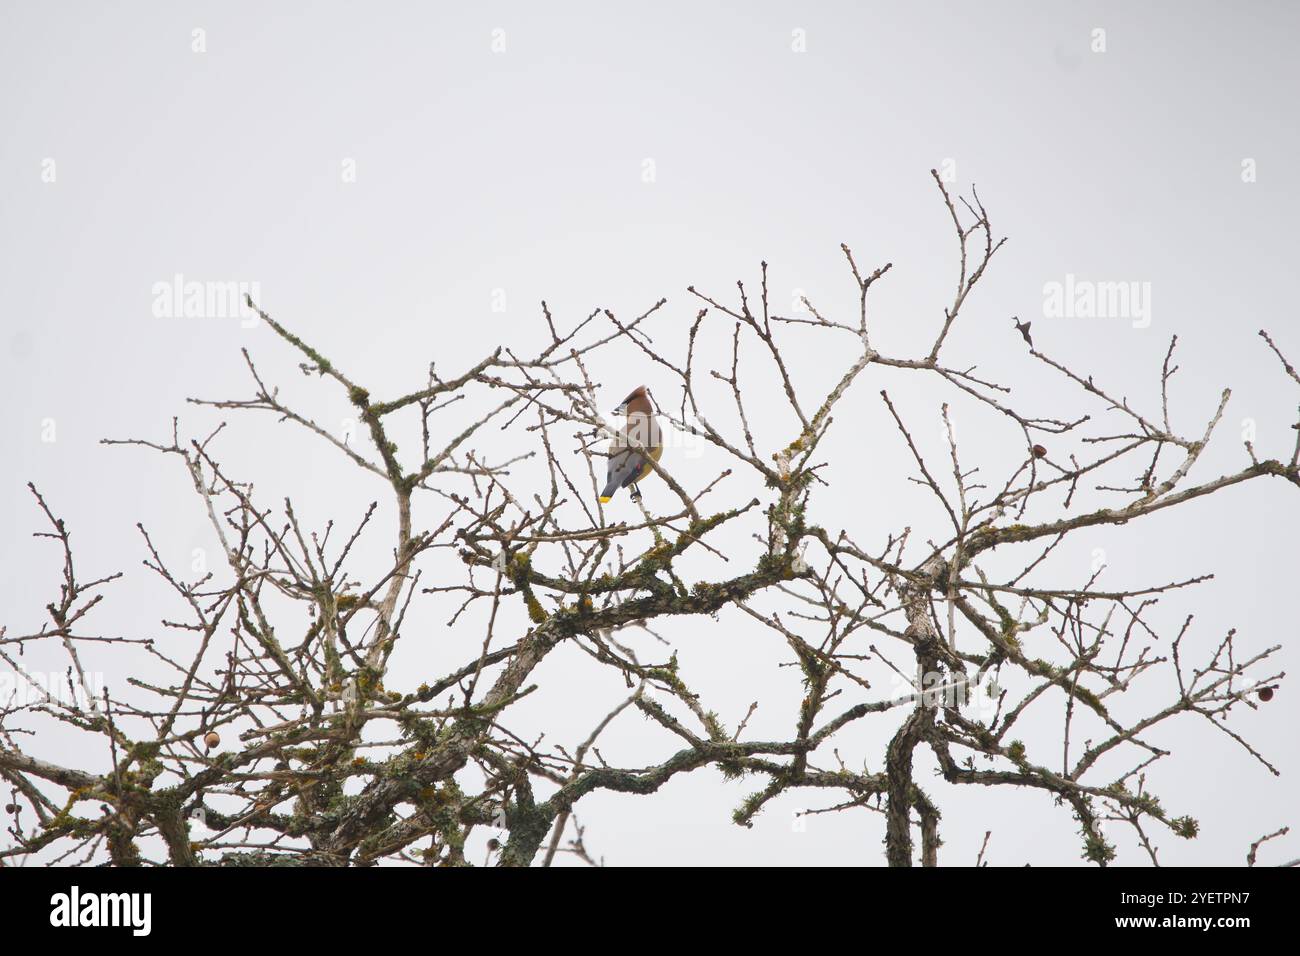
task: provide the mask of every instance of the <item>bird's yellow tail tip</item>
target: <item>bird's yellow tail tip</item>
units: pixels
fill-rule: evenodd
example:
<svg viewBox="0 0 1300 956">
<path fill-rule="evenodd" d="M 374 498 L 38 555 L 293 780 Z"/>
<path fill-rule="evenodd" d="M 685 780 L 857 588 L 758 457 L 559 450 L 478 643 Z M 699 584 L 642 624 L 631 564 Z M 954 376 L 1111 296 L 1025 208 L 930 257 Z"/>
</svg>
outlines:
<svg viewBox="0 0 1300 956">
<path fill-rule="evenodd" d="M 603 495 L 599 497 L 599 501 L 603 504 L 611 501 L 611 496 L 605 496 Z"/>
</svg>

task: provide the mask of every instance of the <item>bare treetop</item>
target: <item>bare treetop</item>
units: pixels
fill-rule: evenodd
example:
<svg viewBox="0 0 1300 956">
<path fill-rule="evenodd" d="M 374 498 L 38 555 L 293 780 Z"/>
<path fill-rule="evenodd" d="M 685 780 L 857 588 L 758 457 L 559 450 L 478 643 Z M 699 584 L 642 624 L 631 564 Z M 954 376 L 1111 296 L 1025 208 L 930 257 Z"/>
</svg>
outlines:
<svg viewBox="0 0 1300 956">
<path fill-rule="evenodd" d="M 1104 866 L 1127 838 L 1156 860 L 1163 837 L 1195 838 L 1201 824 L 1147 787 L 1147 768 L 1171 755 L 1152 731 L 1169 720 L 1200 719 L 1205 734 L 1226 735 L 1274 774 L 1273 764 L 1232 727 L 1232 713 L 1270 699 L 1283 676 L 1269 661 L 1278 648 L 1224 633 L 1208 656 L 1187 654 L 1198 577 L 1106 592 L 1092 575 L 1063 576 L 1050 558 L 1078 530 L 1125 525 L 1263 477 L 1300 485 L 1300 423 L 1278 459 L 1245 442 L 1239 470 L 1207 476 L 1197 466 L 1231 399 L 1224 388 L 1207 419 L 1177 430 L 1170 400 L 1176 338 L 1159 368 L 1159 406 L 1142 407 L 1117 384 L 1035 346 L 1029 323 L 1003 316 L 992 332 L 1089 408 L 1077 419 L 1055 417 L 1056 395 L 1024 399 L 955 352 L 950 333 L 1003 243 L 977 194 L 954 198 L 936 174 L 958 260 L 956 286 L 922 355 L 886 355 L 874 344 L 893 318 L 874 311 L 870 292 L 892 266 L 861 264 L 842 247 L 858 308 L 838 317 L 808 299 L 793 317 L 773 312 L 765 262 L 754 283 L 713 295 L 691 286 L 685 315 L 658 301 L 630 320 L 602 308 L 568 324 L 542 305 L 539 349 L 503 344 L 451 378 L 434 372 L 408 393 L 387 395 L 258 309 L 313 383 L 347 397 L 365 441 L 340 434 L 284 400 L 245 351 L 251 397 L 192 401 L 219 414 L 261 412 L 334 448 L 339 467 L 361 469 L 383 494 L 382 502 L 348 502 L 321 528 L 300 520 L 291 498 L 272 503 L 221 462 L 233 427 L 195 438 L 109 439 L 173 461 L 221 544 L 222 568 L 188 578 L 174 570 L 141 526 L 145 563 L 173 595 L 154 636 L 100 634 L 91 621 L 117 574 L 86 580 L 56 506 L 32 488 L 47 540 L 63 554 L 63 579 L 38 630 L 0 629 L 0 658 L 19 676 L 18 694 L 0 702 L 0 772 L 10 816 L 0 861 L 343 866 L 381 862 L 550 864 L 562 853 L 597 863 L 599 834 L 578 823 L 583 797 L 598 791 L 621 793 L 626 815 L 676 777 L 710 767 L 750 788 L 733 821 L 746 827 L 778 795 L 803 788 L 822 813 L 860 811 L 878 820 L 889 865 L 938 864 L 943 800 L 964 786 L 1030 788 L 1072 815 L 1083 858 Z M 700 692 L 662 634 L 675 619 L 724 613 L 749 623 L 754 641 L 775 642 L 802 678 L 802 699 L 780 711 L 786 731 L 764 739 L 747 732 L 753 715 L 784 706 L 759 699 L 746 713 L 725 715 Z M 818 494 L 845 475 L 827 470 L 826 438 L 869 404 L 884 412 L 912 468 L 895 479 L 925 489 L 943 525 L 931 541 L 911 532 L 921 519 L 899 513 L 884 540 L 867 540 L 861 516 L 816 510 Z M 527 703 L 559 669 L 594 666 L 620 697 L 568 695 L 563 705 L 588 731 L 562 740 Z M 952 402 L 975 403 L 984 429 L 1012 435 L 1022 452 L 990 467 L 965 460 L 949 408 Z M 59 722 L 109 767 L 55 765 L 42 755 L 42 734 Z M 637 713 L 658 731 L 658 755 L 648 764 L 601 742 Z M 611 409 L 639 382 L 650 382 L 653 440 L 620 422 Z M 65 655 L 67 694 L 26 670 L 25 654 L 49 643 Z M 869 380 L 875 368 L 914 378 L 934 403 L 921 413 Z M 601 502 L 611 453 L 654 494 Z M 888 745 L 864 763 L 842 757 L 844 742 L 861 724 L 887 728 Z M 627 382 L 600 381 L 593 371 L 612 348 L 638 355 L 645 373 Z M 80 660 L 88 643 L 109 644 L 121 666 L 97 689 Z M 825 356 L 820 377 L 802 376 L 788 356 L 797 337 Z M 1265 358 L 1300 387 L 1282 347 L 1261 330 Z M 1167 633 L 1151 615 L 1158 602 L 1179 602 L 1183 624 Z M 133 676 L 141 654 L 172 676 L 159 684 Z M 688 449 L 712 468 L 705 480 L 681 467 Z M 921 433 L 943 435 L 943 455 L 928 455 Z M 432 671 L 418 647 L 457 663 Z M 915 772 L 920 754 L 934 758 L 937 778 Z M 753 411 L 779 395 L 782 418 Z M 851 859 L 875 860 L 875 846 L 861 846 Z"/>
</svg>

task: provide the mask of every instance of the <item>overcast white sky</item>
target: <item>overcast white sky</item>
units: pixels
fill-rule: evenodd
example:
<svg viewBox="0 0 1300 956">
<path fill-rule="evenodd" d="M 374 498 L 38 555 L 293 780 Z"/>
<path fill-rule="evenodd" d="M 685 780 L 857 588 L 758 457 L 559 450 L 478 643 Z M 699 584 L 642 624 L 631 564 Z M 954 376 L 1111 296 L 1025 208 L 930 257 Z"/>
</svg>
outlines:
<svg viewBox="0 0 1300 956">
<path fill-rule="evenodd" d="M 106 630 L 150 634 L 171 607 L 140 565 L 139 520 L 178 563 L 209 543 L 204 516 L 180 468 L 97 443 L 101 437 L 165 437 L 174 413 L 197 435 L 214 422 L 183 399 L 247 395 L 242 347 L 324 419 L 347 413 L 337 396 L 294 375 L 294 359 L 269 331 L 229 318 L 156 317 L 154 285 L 174 278 L 257 283 L 263 305 L 379 394 L 418 387 L 428 362 L 461 370 L 498 345 L 539 343 L 538 300 L 569 323 L 599 305 L 633 316 L 664 295 L 663 342 L 676 342 L 695 311 L 687 284 L 725 298 L 766 259 L 780 310 L 802 293 L 840 317 L 855 304 L 838 243 L 847 242 L 865 267 L 894 262 L 875 302 L 876 347 L 901 356 L 925 350 L 953 293 L 955 239 L 927 170 L 950 169 L 960 190 L 976 183 L 997 231 L 1009 237 L 945 348 L 1055 412 L 1075 399 L 1029 363 L 1009 316 L 1034 319 L 1035 343 L 1155 411 L 1157 375 L 1171 333 L 1180 338 L 1174 426 L 1198 434 L 1224 386 L 1234 389 L 1218 446 L 1198 464 L 1193 479 L 1243 466 L 1242 423 L 1253 420 L 1261 455 L 1289 457 L 1298 395 L 1254 332 L 1263 327 L 1300 360 L 1294 281 L 1298 249 L 1297 7 L 1283 3 L 828 3 L 482 4 L 471 10 L 415 3 L 4 3 L 0 5 L 0 342 L 0 626 L 34 628 L 58 584 L 56 554 L 29 536 L 40 520 L 24 484 L 33 480 L 70 525 L 85 573 L 128 572 L 99 619 Z M 1104 547 L 1111 587 L 1217 572 L 1214 583 L 1171 600 L 1165 621 L 1197 612 L 1196 639 L 1209 644 L 1234 625 L 1246 651 L 1280 642 L 1282 669 L 1300 666 L 1293 598 L 1300 503 L 1292 486 L 1259 482 L 1115 534 L 1081 535 L 1060 558 L 1072 586 Z M 591 849 L 614 864 L 715 862 L 805 865 L 883 862 L 881 818 L 865 812 L 793 819 L 809 795 L 782 797 L 745 831 L 729 815 L 752 788 L 704 771 L 647 798 L 597 796 L 580 805 Z M 1206 725 L 1189 721 L 1158 736 L 1175 754 L 1150 774 L 1167 807 L 1202 821 L 1198 841 L 1161 840 L 1163 863 L 1241 864 L 1252 839 L 1297 820 L 1297 696 L 1285 683 L 1275 700 L 1235 724 L 1283 773 L 1278 779 Z M 818 498 L 818 519 L 846 525 L 873 547 L 899 525 L 934 526 L 935 510 L 906 480 L 907 464 L 876 395 L 889 386 L 938 450 L 938 392 L 884 377 L 857 385 L 829 454 L 842 478 Z M 782 651 L 736 616 L 666 628 L 692 680 L 731 725 L 758 699 L 753 733 L 788 731 L 799 692 Z M 1041 794 L 947 789 L 922 766 L 944 813 L 942 862 L 971 864 L 988 829 L 994 865 L 1077 863 L 1076 823 Z M 251 420 L 226 445 L 231 463 L 273 501 L 285 493 L 316 520 L 359 513 L 380 490 L 313 443 Z M 538 675 L 564 691 L 537 704 L 535 729 L 576 744 L 622 689 L 586 684 L 580 660 L 565 658 Z M 1078 279 L 1150 284 L 1150 322 L 1044 316 L 1044 284 Z M 1007 438 L 1003 423 L 973 415 L 957 422 L 969 456 L 991 468 Z M 640 760 L 664 759 L 673 746 L 632 716 L 610 739 Z M 806 381 L 836 374 L 847 356 L 812 340 L 789 348 Z M 623 381 L 670 387 L 630 352 L 599 371 L 616 403 Z M 103 761 L 54 735 L 30 749 L 52 759 Z M 852 739 L 876 770 L 892 721 Z M 722 466 L 704 457 L 679 463 L 692 482 Z M 109 656 L 96 663 L 119 688 L 129 670 Z M 1144 862 L 1125 835 L 1120 862 Z M 1277 859 L 1300 856 L 1294 836 Z"/>
</svg>

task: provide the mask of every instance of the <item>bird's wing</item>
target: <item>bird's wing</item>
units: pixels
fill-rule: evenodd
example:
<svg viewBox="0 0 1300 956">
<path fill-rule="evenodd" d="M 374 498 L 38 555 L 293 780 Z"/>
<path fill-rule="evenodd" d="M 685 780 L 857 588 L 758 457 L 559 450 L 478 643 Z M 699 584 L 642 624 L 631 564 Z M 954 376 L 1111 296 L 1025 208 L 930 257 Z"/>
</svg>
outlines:
<svg viewBox="0 0 1300 956">
<path fill-rule="evenodd" d="M 607 483 L 600 497 L 607 500 L 616 490 L 646 478 L 654 470 L 646 457 L 658 461 L 663 451 L 662 429 L 653 415 L 625 425 L 611 442 L 607 470 Z M 635 446 L 632 442 L 645 447 L 646 452 Z"/>
<path fill-rule="evenodd" d="M 609 459 L 607 470 L 607 482 L 601 496 L 603 498 L 609 497 L 617 490 L 636 480 L 644 464 L 644 456 L 634 449 L 624 447 L 621 451 L 614 452 Z"/>
</svg>

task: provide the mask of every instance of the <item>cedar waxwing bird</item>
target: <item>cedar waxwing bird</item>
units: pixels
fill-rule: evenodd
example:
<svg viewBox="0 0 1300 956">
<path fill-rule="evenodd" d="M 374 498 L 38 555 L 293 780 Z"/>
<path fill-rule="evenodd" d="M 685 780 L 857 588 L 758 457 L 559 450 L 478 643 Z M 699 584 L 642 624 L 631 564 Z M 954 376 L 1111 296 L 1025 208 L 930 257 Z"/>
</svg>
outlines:
<svg viewBox="0 0 1300 956">
<path fill-rule="evenodd" d="M 640 495 L 636 485 L 654 470 L 648 459 L 659 460 L 663 450 L 662 430 L 656 418 L 645 385 L 632 392 L 614 412 L 626 416 L 627 420 L 611 443 L 607 469 L 607 482 L 600 496 L 601 503 L 608 503 L 618 489 L 630 486 L 632 498 L 639 499 Z"/>
</svg>

